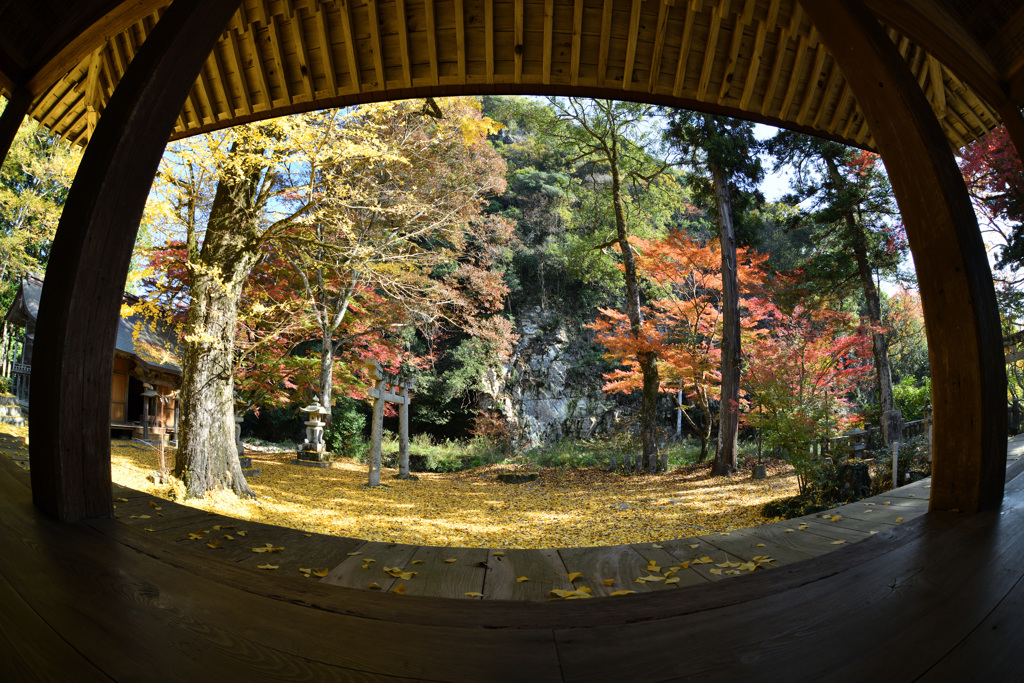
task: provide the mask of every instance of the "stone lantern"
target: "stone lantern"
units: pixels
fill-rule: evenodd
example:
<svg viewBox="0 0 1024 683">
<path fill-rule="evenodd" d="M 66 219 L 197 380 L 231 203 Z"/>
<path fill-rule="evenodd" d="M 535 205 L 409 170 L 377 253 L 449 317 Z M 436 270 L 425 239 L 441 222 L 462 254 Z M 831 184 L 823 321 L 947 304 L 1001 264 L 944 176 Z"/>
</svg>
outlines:
<svg viewBox="0 0 1024 683">
<path fill-rule="evenodd" d="M 930 462 L 932 457 L 933 419 L 933 411 L 929 401 L 922 410 L 922 415 L 925 433 L 928 445 L 928 456 Z"/>
<path fill-rule="evenodd" d="M 308 418 L 305 422 L 306 428 L 306 438 L 298 450 L 297 457 L 302 460 L 321 462 L 326 461 L 326 448 L 323 438 L 323 429 L 326 424 L 322 417 L 330 413 L 329 407 L 320 405 L 318 397 L 314 397 L 313 401 L 310 405 L 299 409 L 308 414 Z"/>
</svg>

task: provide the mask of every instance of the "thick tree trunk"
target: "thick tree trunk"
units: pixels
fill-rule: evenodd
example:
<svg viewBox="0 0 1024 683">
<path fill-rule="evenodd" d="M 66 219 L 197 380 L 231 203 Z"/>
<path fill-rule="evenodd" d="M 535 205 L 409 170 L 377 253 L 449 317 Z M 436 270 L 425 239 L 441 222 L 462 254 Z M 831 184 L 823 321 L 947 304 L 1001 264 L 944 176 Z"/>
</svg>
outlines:
<svg viewBox="0 0 1024 683">
<path fill-rule="evenodd" d="M 892 387 L 891 372 L 885 335 L 877 331 L 872 334 L 872 344 L 880 413 L 879 418 L 881 426 L 883 441 L 887 445 L 899 439 L 900 435 L 888 435 L 888 421 L 886 417 L 889 411 L 896 409 Z M 846 219 L 848 229 L 855 232 L 853 249 L 864 294 L 871 324 L 876 327 L 882 324 L 880 299 L 868 259 L 863 234 L 851 215 L 847 214 Z"/>
<path fill-rule="evenodd" d="M 201 497 L 213 489 L 230 488 L 239 496 L 255 497 L 242 472 L 234 439 L 233 354 L 239 299 L 243 285 L 258 255 L 258 240 L 253 239 L 258 227 L 251 206 L 253 192 L 258 176 L 231 182 L 222 180 L 215 196 L 197 269 L 193 269 L 192 295 L 183 347 L 183 373 L 181 391 L 181 434 L 175 472 L 185 482 L 187 498 Z"/>
<path fill-rule="evenodd" d="M 611 165 L 613 203 L 618 242 L 622 254 L 627 295 L 627 313 L 630 323 L 632 336 L 639 340 L 643 333 L 642 328 L 643 321 L 640 308 L 640 292 L 635 261 L 628 239 L 618 166 L 613 158 Z M 659 386 L 658 357 L 653 353 L 638 353 L 637 358 L 643 376 L 641 408 L 641 436 L 643 455 L 648 464 L 649 472 L 657 472 L 656 406 Z"/>
<path fill-rule="evenodd" d="M 719 233 L 722 256 L 723 334 L 721 350 L 721 394 L 718 443 L 711 474 L 715 476 L 729 475 L 737 466 L 741 348 L 736 243 L 728 179 L 722 168 L 711 165 L 716 193 Z"/>
</svg>

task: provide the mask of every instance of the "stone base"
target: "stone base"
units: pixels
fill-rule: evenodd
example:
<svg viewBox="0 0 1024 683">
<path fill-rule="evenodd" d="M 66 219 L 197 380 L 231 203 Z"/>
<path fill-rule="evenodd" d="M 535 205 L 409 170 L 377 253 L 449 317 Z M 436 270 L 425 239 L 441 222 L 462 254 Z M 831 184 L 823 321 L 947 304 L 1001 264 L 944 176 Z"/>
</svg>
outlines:
<svg viewBox="0 0 1024 683">
<path fill-rule="evenodd" d="M 251 457 L 243 456 L 238 458 L 242 469 L 245 470 L 252 468 L 252 462 Z"/>
<path fill-rule="evenodd" d="M 526 483 L 536 481 L 539 476 L 537 473 L 504 473 L 497 475 L 498 482 L 512 484 Z"/>
<path fill-rule="evenodd" d="M 297 451 L 297 458 L 304 461 L 321 462 L 329 462 L 330 454 L 325 451 Z"/>
<path fill-rule="evenodd" d="M 762 464 L 758 464 L 753 466 L 752 478 L 756 480 L 766 479 L 766 467 Z"/>
<path fill-rule="evenodd" d="M 412 481 L 418 481 L 418 477 L 410 473 L 405 474 L 398 474 L 394 475 L 395 480 L 396 479 Z"/>
<path fill-rule="evenodd" d="M 259 477 L 261 472 L 259 469 L 249 468 L 243 470 L 243 474 L 246 479 L 252 478 Z"/>
<path fill-rule="evenodd" d="M 314 467 L 325 468 L 330 467 L 331 463 L 327 462 L 312 461 L 303 459 L 293 458 L 295 459 L 291 459 L 291 464 L 296 465 L 300 465 L 310 467 Z"/>
</svg>

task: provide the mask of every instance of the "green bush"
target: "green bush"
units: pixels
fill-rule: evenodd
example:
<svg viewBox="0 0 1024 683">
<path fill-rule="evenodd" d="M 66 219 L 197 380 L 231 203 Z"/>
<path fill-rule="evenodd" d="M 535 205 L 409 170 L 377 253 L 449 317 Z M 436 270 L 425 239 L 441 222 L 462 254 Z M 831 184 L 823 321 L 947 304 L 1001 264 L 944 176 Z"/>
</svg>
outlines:
<svg viewBox="0 0 1024 683">
<path fill-rule="evenodd" d="M 326 431 L 324 437 L 328 450 L 334 454 L 355 457 L 363 443 L 363 434 L 366 424 L 366 417 L 360 411 L 358 402 L 346 396 L 337 399 L 332 408 L 332 421 L 330 426 Z"/>
<path fill-rule="evenodd" d="M 902 486 L 931 476 L 931 467 L 927 439 L 923 437 L 917 437 L 900 444 L 898 459 L 898 469 L 899 485 Z M 872 493 L 877 494 L 893 489 L 892 474 L 892 453 L 890 448 L 872 452 L 875 462 L 875 466 L 872 478 Z"/>
<path fill-rule="evenodd" d="M 893 386 L 893 394 L 896 405 L 902 412 L 903 420 L 910 421 L 922 419 L 924 406 L 929 403 L 931 398 L 931 378 L 926 378 L 919 383 L 908 377 Z"/>
</svg>

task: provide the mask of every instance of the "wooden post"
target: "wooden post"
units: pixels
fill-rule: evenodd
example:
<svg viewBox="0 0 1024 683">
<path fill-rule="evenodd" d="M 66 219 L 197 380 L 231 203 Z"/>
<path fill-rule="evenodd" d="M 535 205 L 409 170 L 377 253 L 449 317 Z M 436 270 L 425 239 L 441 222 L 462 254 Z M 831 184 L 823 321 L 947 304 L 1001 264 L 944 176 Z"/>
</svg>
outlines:
<svg viewBox="0 0 1024 683">
<path fill-rule="evenodd" d="M 43 511 L 65 521 L 107 516 L 112 513 L 109 428 L 111 384 L 118 315 L 133 247 L 151 183 L 181 107 L 211 49 L 238 5 L 240 0 L 174 0 L 143 43 L 111 97 L 85 153 L 66 201 L 51 252 L 40 304 L 31 388 L 30 443 L 33 501 Z"/>
<path fill-rule="evenodd" d="M 399 473 L 399 478 L 407 478 L 410 476 L 409 467 L 409 428 L 408 424 L 409 408 L 409 388 L 403 384 L 400 394 L 403 400 L 399 405 L 399 442 L 400 450 Z"/>
<path fill-rule="evenodd" d="M 32 98 L 27 89 L 23 88 L 16 88 L 8 101 L 0 118 L 0 165 L 1 167 L 8 154 L 14 139 L 30 107 Z"/>
<path fill-rule="evenodd" d="M 904 60 L 878 20 L 860 0 L 805 0 L 801 3 L 847 79 L 883 157 L 903 218 L 918 274 L 929 342 L 936 433 L 930 506 L 933 510 L 975 511 L 998 504 L 1002 499 L 1006 465 L 1006 382 L 999 316 L 991 273 L 975 215 L 962 178 L 946 138 L 929 103 Z"/>
</svg>

